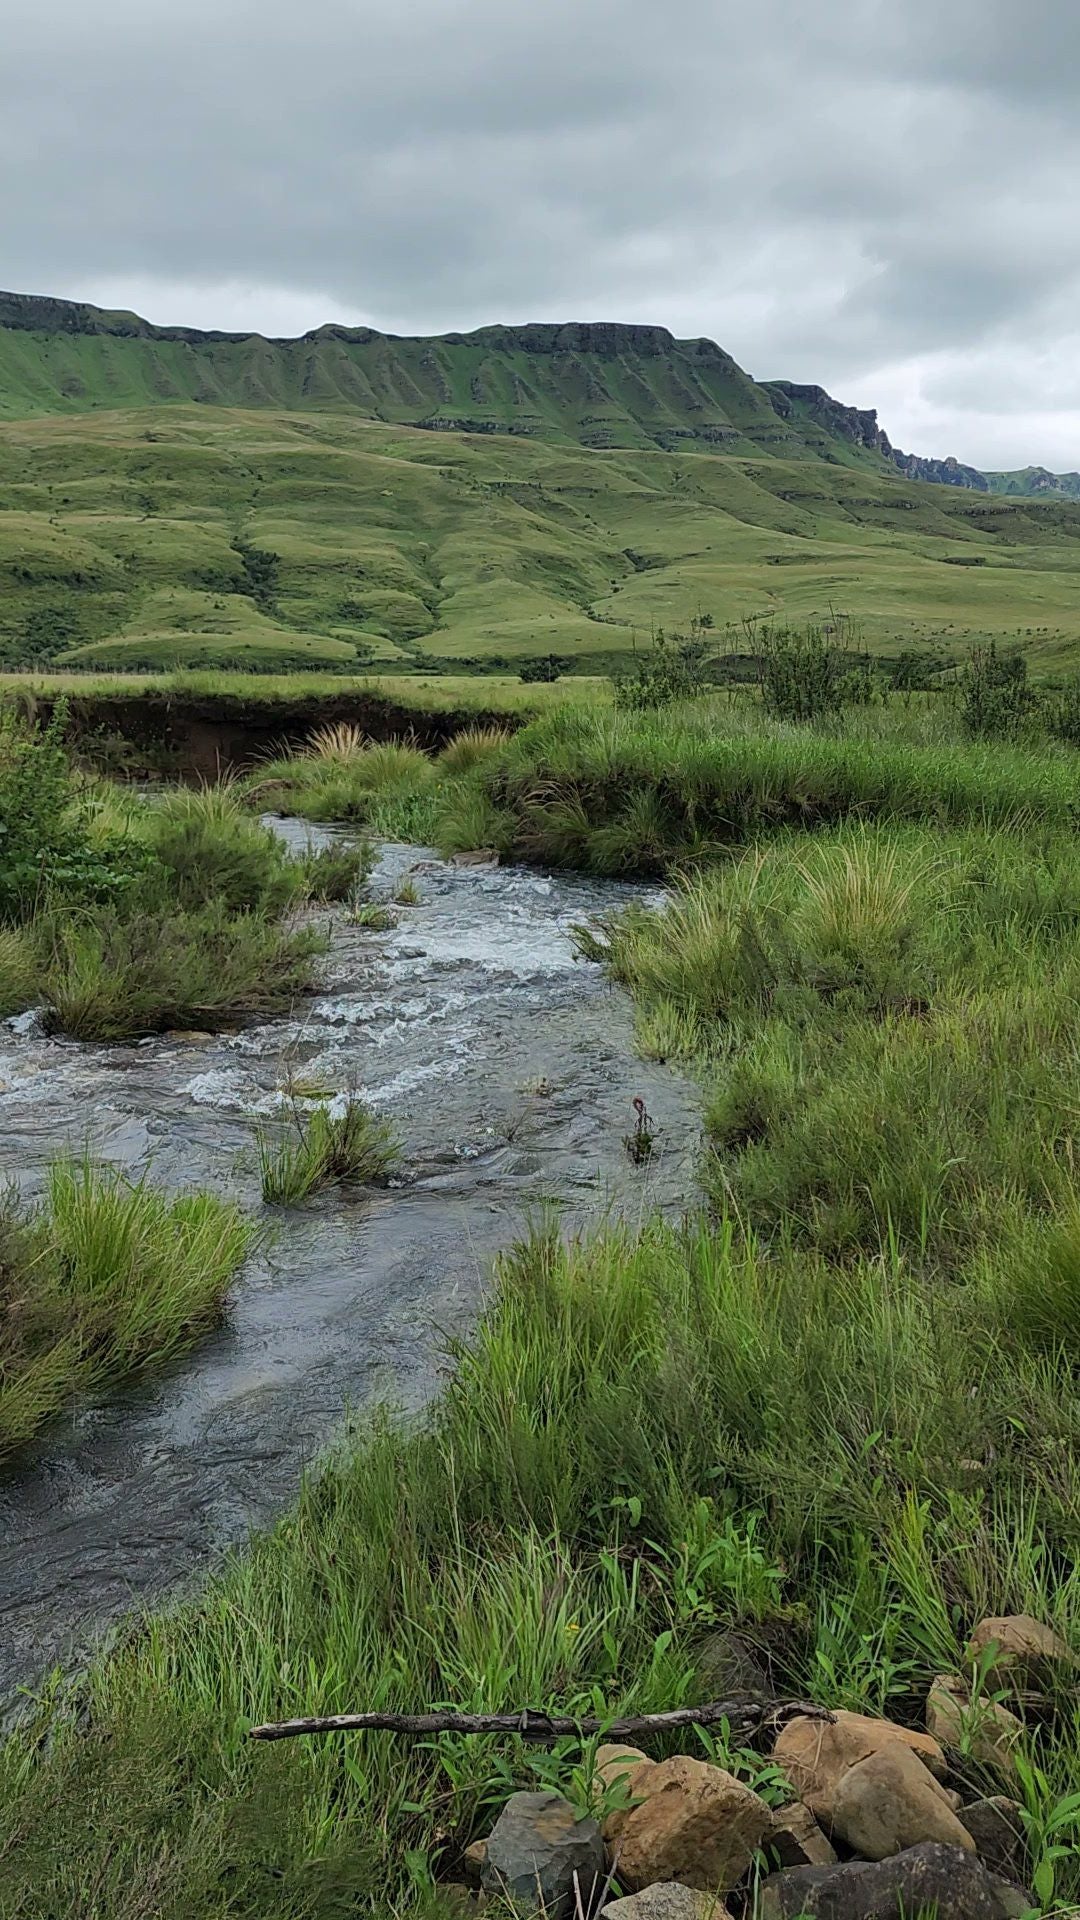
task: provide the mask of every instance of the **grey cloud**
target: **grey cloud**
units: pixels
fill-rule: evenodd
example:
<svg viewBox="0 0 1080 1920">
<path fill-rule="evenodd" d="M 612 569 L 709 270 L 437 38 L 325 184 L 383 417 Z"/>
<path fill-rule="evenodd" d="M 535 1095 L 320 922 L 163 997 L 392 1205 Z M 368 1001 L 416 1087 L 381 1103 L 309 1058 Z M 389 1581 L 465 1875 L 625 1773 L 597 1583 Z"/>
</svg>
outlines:
<svg viewBox="0 0 1080 1920">
<path fill-rule="evenodd" d="M 1075 104 L 1080 15 L 1059 0 L 798 0 L 453 0 L 190 0 L 181 10 L 158 0 L 59 1 L 5 22 L 0 157 L 6 284 L 145 307 L 153 318 L 275 327 L 277 316 L 354 317 L 398 331 L 439 330 L 499 319 L 607 317 L 661 321 L 679 332 L 712 334 L 756 374 L 818 380 L 863 404 L 877 385 L 889 430 L 905 444 L 939 423 L 967 459 L 1003 445 L 993 391 L 977 395 L 963 370 L 983 366 L 989 383 L 1011 362 L 1017 389 L 1032 396 L 1072 345 L 1080 234 L 1072 211 L 1080 168 L 1080 117 Z M 1007 426 L 1016 461 L 1043 458 L 1047 412 L 1034 399 Z"/>
</svg>

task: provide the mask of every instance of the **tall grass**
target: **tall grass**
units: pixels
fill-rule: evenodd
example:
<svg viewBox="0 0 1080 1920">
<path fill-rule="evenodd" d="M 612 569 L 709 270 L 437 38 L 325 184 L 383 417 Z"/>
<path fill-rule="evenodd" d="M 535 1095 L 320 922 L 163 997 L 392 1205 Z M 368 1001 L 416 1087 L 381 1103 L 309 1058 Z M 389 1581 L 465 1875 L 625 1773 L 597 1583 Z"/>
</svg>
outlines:
<svg viewBox="0 0 1080 1920">
<path fill-rule="evenodd" d="M 324 741 L 325 750 L 299 753 L 266 763 L 243 786 L 248 804 L 317 821 L 371 822 L 378 808 L 418 799 L 434 779 L 432 763 L 420 749 L 402 744 L 363 744 L 348 728 L 347 750 L 342 750 L 341 728 L 334 728 L 335 741 Z"/>
<path fill-rule="evenodd" d="M 305 1490 L 294 1512 L 180 1610 L 158 1617 L 88 1678 L 82 1718 L 48 1702 L 0 1756 L 7 1891 L 47 1912 L 75 1911 L 90 1886 L 103 1920 L 222 1911 L 237 1918 L 426 1911 L 431 1872 L 450 1873 L 513 1783 L 553 1779 L 573 1793 L 572 1752 L 550 1758 L 517 1746 L 446 1735 L 420 1744 L 380 1735 L 252 1748 L 243 1735 L 254 1719 L 448 1701 L 475 1708 L 657 1709 L 693 1699 L 702 1636 L 735 1620 L 768 1652 L 778 1690 L 915 1720 L 931 1676 L 958 1664 L 969 1625 L 987 1610 L 1030 1609 L 1080 1643 L 1074 1513 L 1060 1464 L 1080 1438 L 1069 1360 L 1016 1345 L 1003 1323 L 994 1278 L 943 1294 L 893 1256 L 835 1270 L 788 1254 L 768 1260 L 726 1225 L 607 1234 L 577 1249 L 541 1235 L 505 1263 L 499 1297 L 425 1427 L 384 1422 Z M 1062 1792 L 1078 1759 L 1074 1718 L 1066 1703 L 1038 1739 L 1048 1798 Z M 1080 1895 L 1074 1861 L 1059 1862 L 1059 1899 Z M 753 1757 L 726 1756 L 754 1777 Z"/>
<path fill-rule="evenodd" d="M 35 995 L 39 974 L 36 941 L 32 933 L 25 928 L 0 928 L 0 1019 L 25 1010 L 31 1003 Z"/>
<path fill-rule="evenodd" d="M 219 1318 L 226 1292 L 251 1245 L 252 1229 L 236 1208 L 202 1193 L 171 1199 L 89 1163 L 62 1161 L 52 1167 L 45 1202 L 36 1212 L 22 1209 L 9 1194 L 0 1211 L 0 1458 L 27 1441 L 51 1418 L 78 1398 L 99 1394 L 114 1381 L 138 1369 L 161 1364 L 191 1344 Z"/>
<path fill-rule="evenodd" d="M 110 912 L 56 923 L 44 974 L 45 1021 L 50 1028 L 83 1040 L 118 1041 L 175 1027 L 216 1028 L 288 1011 L 296 996 L 313 985 L 311 961 L 325 942 L 317 929 L 284 927 L 258 913 L 234 914 L 217 904 L 189 912 L 153 911 L 131 919 Z"/>
<path fill-rule="evenodd" d="M 605 873 L 659 874 L 682 862 L 700 860 L 763 832 L 820 827 L 852 817 L 926 822 L 940 826 L 982 822 L 1006 827 L 1020 819 L 1071 828 L 1080 805 L 1080 760 L 1064 749 L 1024 749 L 980 742 L 919 744 L 874 735 L 838 721 L 830 732 L 768 722 L 755 708 L 708 707 L 652 716 L 568 709 L 525 727 L 478 777 L 495 810 L 512 818 L 511 850 L 520 858 Z"/>
</svg>

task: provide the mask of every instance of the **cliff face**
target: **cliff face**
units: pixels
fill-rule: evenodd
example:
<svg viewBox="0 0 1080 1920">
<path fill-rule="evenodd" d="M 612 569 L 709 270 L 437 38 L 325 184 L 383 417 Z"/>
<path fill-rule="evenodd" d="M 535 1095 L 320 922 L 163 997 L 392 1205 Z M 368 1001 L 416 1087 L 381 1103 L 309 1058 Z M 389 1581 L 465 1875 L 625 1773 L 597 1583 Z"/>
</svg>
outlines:
<svg viewBox="0 0 1080 1920">
<path fill-rule="evenodd" d="M 780 381 L 769 383 L 769 391 L 777 396 L 778 412 L 787 404 L 786 418 L 794 411 L 820 426 L 829 436 L 869 450 L 890 462 L 911 479 L 987 492 L 992 489 L 987 475 L 952 458 L 937 459 L 908 454 L 894 447 L 878 422 L 876 409 L 856 409 L 837 401 L 821 387 Z"/>
<path fill-rule="evenodd" d="M 984 492 L 1080 498 L 1080 475 L 1052 475 L 1042 468 L 988 475 L 958 461 L 910 455 L 893 446 L 873 410 L 845 406 L 819 385 L 755 381 L 710 339 L 679 340 L 664 327 L 606 322 L 500 325 L 424 338 L 387 334 L 368 327 L 322 326 L 292 340 L 153 324 L 134 314 L 54 298 L 0 292 L 0 417 L 195 402 L 226 407 L 295 409 L 344 408 L 371 419 L 459 433 L 505 433 L 597 448 L 684 448 L 872 466 L 915 480 Z"/>
</svg>

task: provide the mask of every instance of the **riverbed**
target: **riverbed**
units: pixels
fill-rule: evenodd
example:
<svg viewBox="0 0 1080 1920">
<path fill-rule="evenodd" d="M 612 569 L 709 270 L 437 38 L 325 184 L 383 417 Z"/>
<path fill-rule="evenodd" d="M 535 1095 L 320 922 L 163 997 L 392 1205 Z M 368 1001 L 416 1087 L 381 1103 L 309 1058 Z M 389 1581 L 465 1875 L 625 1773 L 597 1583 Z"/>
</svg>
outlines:
<svg viewBox="0 0 1080 1920">
<path fill-rule="evenodd" d="M 101 1406 L 76 1409 L 0 1480 L 0 1705 L 59 1661 L 76 1667 L 131 1608 L 191 1583 L 219 1554 L 288 1506 L 304 1470 L 375 1400 L 417 1410 L 438 1386 L 446 1341 L 474 1324 L 496 1254 L 535 1220 L 556 1211 L 566 1231 L 582 1231 L 612 1211 L 632 1219 L 653 1206 L 675 1211 L 692 1204 L 699 1121 L 694 1089 L 676 1073 L 635 1057 L 629 1003 L 574 953 L 570 929 L 638 891 L 611 883 L 509 868 L 447 866 L 422 847 L 382 846 L 369 891 L 388 899 L 408 877 L 420 897 L 382 934 L 353 927 L 342 909 L 325 912 L 331 939 L 318 994 L 299 1003 L 293 1017 L 228 1035 L 163 1035 L 133 1046 L 92 1046 L 45 1037 L 29 1017 L 0 1026 L 0 1175 L 34 1195 L 50 1159 L 66 1149 L 96 1157 L 171 1188 L 199 1187 L 233 1195 L 266 1220 L 266 1240 L 239 1277 L 222 1329 L 170 1369 Z M 387 1191 L 335 1190 L 296 1212 L 261 1208 L 255 1130 L 314 1097 L 342 1098 L 356 1092 L 392 1121 L 404 1144 L 404 1163 Z M 626 1150 L 637 1096 L 645 1101 L 656 1134 L 653 1155 L 639 1167 Z M 335 835 L 283 821 L 279 828 L 295 845 Z"/>
</svg>

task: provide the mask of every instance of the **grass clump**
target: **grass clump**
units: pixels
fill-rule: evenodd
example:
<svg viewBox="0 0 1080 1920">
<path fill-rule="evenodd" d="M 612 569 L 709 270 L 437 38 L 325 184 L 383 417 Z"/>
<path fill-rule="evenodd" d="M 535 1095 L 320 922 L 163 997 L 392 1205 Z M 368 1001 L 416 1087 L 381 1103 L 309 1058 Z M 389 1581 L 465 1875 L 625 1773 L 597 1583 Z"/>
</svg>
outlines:
<svg viewBox="0 0 1080 1920">
<path fill-rule="evenodd" d="M 175 1027 L 219 1028 L 288 1011 L 296 996 L 312 987 L 312 959 L 325 943 L 316 929 L 284 927 L 260 914 L 232 914 L 218 904 L 187 912 L 154 911 L 131 919 L 103 911 L 92 918 L 61 921 L 54 928 L 51 951 L 44 965 L 45 1020 L 49 1028 L 83 1040 L 118 1041 Z"/>
<path fill-rule="evenodd" d="M 348 918 L 351 925 L 363 930 L 373 932 L 389 931 L 397 925 L 397 917 L 391 908 L 382 902 L 358 902 L 349 912 Z"/>
<path fill-rule="evenodd" d="M 294 1104 L 290 1131 L 285 1137 L 264 1130 L 258 1138 L 263 1201 L 271 1205 L 295 1206 L 334 1183 L 382 1185 L 400 1158 L 400 1148 L 392 1128 L 357 1098 L 350 1097 L 339 1112 L 320 1104 L 306 1115 Z"/>
<path fill-rule="evenodd" d="M 447 778 L 461 778 L 487 762 L 504 748 L 510 736 L 506 730 L 491 725 L 470 727 L 457 734 L 438 756 L 438 766 L 441 773 Z"/>
<path fill-rule="evenodd" d="M 63 1161 L 53 1166 L 43 1206 L 28 1212 L 9 1195 L 0 1207 L 0 1458 L 29 1440 L 47 1421 L 78 1398 L 96 1395 L 130 1372 L 161 1364 L 190 1345 L 220 1317 L 225 1295 L 252 1243 L 252 1229 L 236 1208 L 203 1193 L 170 1198 L 90 1163 Z"/>
<path fill-rule="evenodd" d="M 0 1018 L 5 1018 L 28 1008 L 36 996 L 39 980 L 39 966 L 35 938 L 24 928 L 0 928 Z"/>
</svg>

